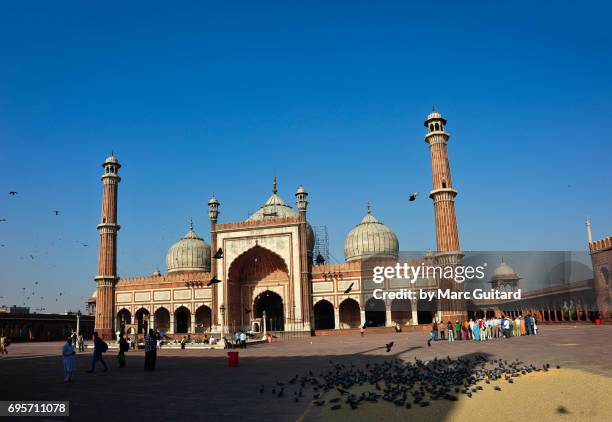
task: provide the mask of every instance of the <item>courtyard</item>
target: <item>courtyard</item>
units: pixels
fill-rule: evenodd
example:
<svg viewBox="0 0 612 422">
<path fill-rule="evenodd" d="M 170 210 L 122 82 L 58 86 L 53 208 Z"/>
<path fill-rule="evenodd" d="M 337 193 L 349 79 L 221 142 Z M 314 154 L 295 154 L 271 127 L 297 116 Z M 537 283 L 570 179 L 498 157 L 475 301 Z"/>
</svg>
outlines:
<svg viewBox="0 0 612 422">
<path fill-rule="evenodd" d="M 539 335 L 483 342 L 461 341 L 450 343 L 440 341 L 427 346 L 427 332 L 396 333 L 368 331 L 363 338 L 357 333 L 299 338 L 255 345 L 240 351 L 240 366 L 228 367 L 226 350 L 181 349 L 163 349 L 159 352 L 156 372 L 143 372 L 144 352 L 131 350 L 127 355 L 127 368 L 119 370 L 112 350 L 104 356 L 110 370 L 104 374 L 99 365 L 95 374 L 88 374 L 91 352 L 78 353 L 74 383 L 62 382 L 61 343 L 15 343 L 9 347 L 10 354 L 0 358 L 0 397 L 4 400 L 69 400 L 71 416 L 65 420 L 247 420 L 260 421 L 373 420 L 393 420 L 406 417 L 416 420 L 462 420 L 469 414 L 474 421 L 493 416 L 499 419 L 530 417 L 539 420 L 609 420 L 612 416 L 607 396 L 612 385 L 612 356 L 609 352 L 612 341 L 612 326 L 574 325 L 541 325 Z M 488 387 L 470 399 L 461 394 L 458 401 L 437 400 L 426 407 L 400 408 L 388 402 L 366 403 L 354 411 L 343 404 L 341 409 L 334 411 L 327 405 L 315 406 L 312 401 L 313 391 L 307 387 L 296 402 L 293 389 L 287 389 L 283 398 L 271 393 L 272 388 L 293 378 L 328 372 L 337 364 L 362 366 L 391 359 L 408 361 L 466 357 L 481 354 L 489 359 L 518 360 L 540 367 L 547 363 L 551 365 L 551 371 L 530 374 L 511 384 L 504 383 L 502 392 Z M 389 353 L 384 346 L 392 340 L 394 344 Z M 331 399 L 333 391 L 325 394 Z"/>
</svg>

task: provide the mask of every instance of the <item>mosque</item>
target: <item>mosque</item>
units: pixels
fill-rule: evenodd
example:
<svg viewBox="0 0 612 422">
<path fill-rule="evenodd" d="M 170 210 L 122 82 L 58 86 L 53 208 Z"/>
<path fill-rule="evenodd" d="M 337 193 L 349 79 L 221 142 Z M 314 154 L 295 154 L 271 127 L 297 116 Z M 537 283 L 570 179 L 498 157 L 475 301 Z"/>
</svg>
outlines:
<svg viewBox="0 0 612 422">
<path fill-rule="evenodd" d="M 456 304 L 447 308 L 440 304 L 419 307 L 417 303 L 404 300 L 394 303 L 372 298 L 374 286 L 365 261 L 369 259 L 397 261 L 400 242 L 394 232 L 376 218 L 369 205 L 364 217 L 347 236 L 344 243 L 345 262 L 335 264 L 313 261 L 314 232 L 307 219 L 308 193 L 303 186 L 298 187 L 295 194 L 296 209 L 287 204 L 278 192 L 275 178 L 271 195 L 256 212 L 243 221 L 218 222 L 222 204 L 214 195 L 209 201 L 210 243 L 205 240 L 190 223 L 187 233 L 168 250 L 166 257 L 167 273 L 156 271 L 151 275 L 131 278 L 120 278 L 117 273 L 117 249 L 118 231 L 117 210 L 120 162 L 113 154 L 103 162 L 101 220 L 97 227 L 100 237 L 96 289 L 87 306 L 95 315 L 95 329 L 106 339 L 125 324 L 137 324 L 139 332 L 152 327 L 168 334 L 228 333 L 240 328 L 256 331 L 304 331 L 355 328 L 364 325 L 389 326 L 397 322 L 404 324 L 428 323 L 438 315 L 464 317 L 466 308 Z M 432 168 L 433 188 L 429 195 L 434 204 L 437 251 L 425 259 L 457 264 L 461 257 L 454 202 L 457 191 L 453 188 L 447 151 L 448 134 L 445 130 L 446 121 L 438 111 L 432 111 L 425 120 L 425 141 L 429 146 Z M 444 280 L 419 280 L 419 287 L 437 288 L 445 284 Z"/>
<path fill-rule="evenodd" d="M 88 302 L 88 308 L 95 317 L 95 328 L 103 338 L 112 338 L 114 332 L 127 324 L 137 325 L 139 334 L 152 327 L 169 335 L 201 335 L 205 333 L 229 333 L 239 329 L 249 329 L 255 332 L 271 331 L 313 333 L 317 330 L 337 330 L 369 326 L 380 326 L 429 324 L 433 319 L 462 320 L 468 316 L 468 303 L 460 300 L 449 301 L 385 300 L 375 298 L 372 293 L 375 288 L 394 289 L 406 287 L 391 279 L 381 285 L 372 283 L 371 262 L 392 264 L 399 259 L 399 241 L 394 232 L 375 217 L 369 205 L 364 217 L 348 234 L 344 242 L 345 263 L 324 263 L 313 258 L 315 235 L 307 219 L 308 193 L 302 185 L 295 192 L 295 210 L 279 195 L 275 178 L 271 194 L 256 212 L 243 221 L 219 222 L 221 203 L 214 195 L 209 201 L 210 243 L 197 233 L 192 223 L 183 237 L 170 247 L 166 256 L 167 271 L 140 277 L 120 278 L 117 273 L 117 235 L 119 230 L 117 210 L 120 162 L 113 154 L 103 162 L 101 220 L 97 227 L 100 235 L 96 290 Z M 447 149 L 449 135 L 445 130 L 446 120 L 435 109 L 425 118 L 425 142 L 429 145 L 433 185 L 429 195 L 433 202 L 435 217 L 436 250 L 417 260 L 440 265 L 458 265 L 463 255 L 460 249 L 455 207 L 457 192 L 453 187 Z M 442 278 L 422 278 L 413 287 L 424 289 L 448 288 L 454 291 L 463 289 L 462 285 Z M 518 276 L 505 264 L 496 272 L 497 282 L 511 288 L 518 286 Z M 471 313 L 480 309 L 487 311 L 494 304 L 470 304 Z"/>
</svg>

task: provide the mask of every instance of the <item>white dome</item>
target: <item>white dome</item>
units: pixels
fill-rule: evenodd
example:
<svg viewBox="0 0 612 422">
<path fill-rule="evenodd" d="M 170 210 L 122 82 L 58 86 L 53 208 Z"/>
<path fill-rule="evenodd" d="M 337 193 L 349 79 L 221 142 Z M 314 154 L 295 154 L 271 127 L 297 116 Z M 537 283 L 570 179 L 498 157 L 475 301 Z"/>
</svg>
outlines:
<svg viewBox="0 0 612 422">
<path fill-rule="evenodd" d="M 500 278 L 504 277 L 509 278 L 514 278 L 519 276 L 517 274 L 512 267 L 510 267 L 502 258 L 502 261 L 499 266 L 495 269 L 493 273 L 493 277 Z"/>
<path fill-rule="evenodd" d="M 197 234 L 190 223 L 190 229 L 184 237 L 173 245 L 169 250 L 166 257 L 167 268 L 169 273 L 181 271 L 210 271 L 210 265 L 211 253 L 210 246 L 201 238 Z"/>
<path fill-rule="evenodd" d="M 392 230 L 380 222 L 372 215 L 368 206 L 368 213 L 358 225 L 347 235 L 344 245 L 345 260 L 350 261 L 374 256 L 398 259 L 399 243 L 397 238 Z"/>
</svg>

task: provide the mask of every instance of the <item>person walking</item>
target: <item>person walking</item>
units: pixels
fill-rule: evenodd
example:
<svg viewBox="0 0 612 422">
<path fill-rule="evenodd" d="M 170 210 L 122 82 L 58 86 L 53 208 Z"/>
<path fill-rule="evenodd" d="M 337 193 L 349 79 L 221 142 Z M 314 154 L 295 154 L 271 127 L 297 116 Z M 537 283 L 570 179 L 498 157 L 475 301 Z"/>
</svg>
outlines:
<svg viewBox="0 0 612 422">
<path fill-rule="evenodd" d="M 10 339 L 7 337 L 3 336 L 1 337 L 0 338 L 0 354 L 3 355 L 8 354 L 8 347 L 10 344 Z"/>
<path fill-rule="evenodd" d="M 438 331 L 438 324 L 436 320 L 433 321 L 433 322 L 431 334 L 433 341 L 437 341 Z"/>
<path fill-rule="evenodd" d="M 360 333 L 361 337 L 364 337 L 365 331 L 365 324 L 361 326 L 360 329 Z"/>
<path fill-rule="evenodd" d="M 71 382 L 74 370 L 75 364 L 75 356 L 76 352 L 73 343 L 73 336 L 69 336 L 67 340 L 62 349 L 63 364 L 64 374 L 64 382 Z"/>
<path fill-rule="evenodd" d="M 457 319 L 455 323 L 455 328 L 456 338 L 457 340 L 461 340 L 461 325 L 459 321 Z"/>
<path fill-rule="evenodd" d="M 246 349 L 247 345 L 246 343 L 247 337 L 246 333 L 243 330 L 240 334 L 240 342 L 241 348 Z"/>
<path fill-rule="evenodd" d="M 156 346 L 157 346 L 156 339 L 154 332 L 151 328 L 148 333 L 145 337 L 145 358 L 144 367 L 145 371 L 155 371 L 157 349 Z"/>
<path fill-rule="evenodd" d="M 126 363 L 125 352 L 129 351 L 129 345 L 127 341 L 122 334 L 120 334 L 119 343 L 118 341 L 119 347 L 119 351 L 117 356 L 118 366 L 120 368 L 124 368 L 126 367 Z"/>
<path fill-rule="evenodd" d="M 94 332 L 93 335 L 94 348 L 92 357 L 91 368 L 87 373 L 92 373 L 95 371 L 95 367 L 98 361 L 100 361 L 104 368 L 104 372 L 108 371 L 108 368 L 103 358 L 102 354 L 108 350 L 108 346 L 106 342 L 105 342 L 99 337 L 98 332 Z"/>
<path fill-rule="evenodd" d="M 444 320 L 441 320 L 438 326 L 439 328 L 439 336 L 440 340 L 445 340 L 445 325 L 443 321 Z"/>
</svg>

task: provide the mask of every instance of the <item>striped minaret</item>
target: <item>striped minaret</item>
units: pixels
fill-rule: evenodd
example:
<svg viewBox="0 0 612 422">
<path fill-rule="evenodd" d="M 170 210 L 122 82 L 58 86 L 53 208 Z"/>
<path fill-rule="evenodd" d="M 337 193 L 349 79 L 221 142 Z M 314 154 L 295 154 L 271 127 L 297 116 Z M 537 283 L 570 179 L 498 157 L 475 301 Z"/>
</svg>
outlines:
<svg viewBox="0 0 612 422">
<path fill-rule="evenodd" d="M 432 176 L 433 188 L 429 195 L 434 203 L 437 251 L 435 260 L 438 265 L 458 265 L 463 255 L 460 250 L 458 231 L 455 208 L 455 199 L 457 192 L 453 187 L 447 149 L 447 143 L 449 139 L 449 135 L 445 130 L 446 121 L 439 112 L 434 109 L 427 117 L 424 124 L 427 129 L 425 140 L 429 145 L 432 168 Z M 464 300 L 445 300 L 440 300 L 438 317 L 447 320 L 463 319 L 466 315 L 466 304 Z M 453 280 L 443 279 L 438 281 L 441 289 L 450 289 L 454 291 L 464 291 L 464 285 Z"/>
<path fill-rule="evenodd" d="M 454 202 L 457 192 L 453 187 L 448 157 L 447 146 L 449 135 L 445 130 L 446 121 L 435 109 L 428 116 L 424 123 L 428 131 L 425 137 L 425 142 L 429 143 L 432 168 L 433 189 L 429 196 L 434 201 L 436 232 L 437 252 L 451 252 L 460 251 L 458 232 Z"/>
<path fill-rule="evenodd" d="M 95 329 L 103 339 L 111 339 L 113 335 L 114 305 L 114 295 L 115 285 L 118 279 L 117 272 L 117 233 L 120 227 L 117 223 L 117 199 L 118 185 L 121 180 L 117 172 L 121 166 L 114 154 L 105 160 L 103 164 L 104 172 L 101 178 L 103 185 L 101 221 L 97 228 L 100 236 L 99 245 L 98 271 L 95 279 L 97 287 L 96 292 L 96 304 Z"/>
</svg>

